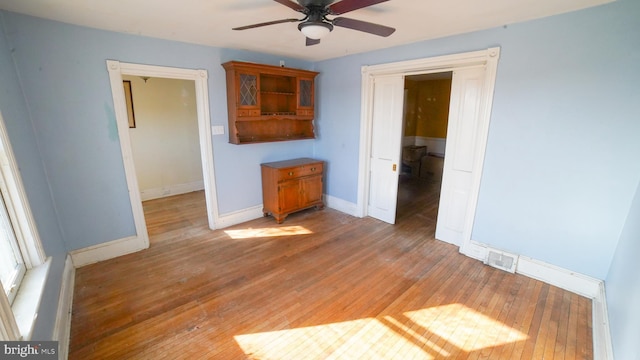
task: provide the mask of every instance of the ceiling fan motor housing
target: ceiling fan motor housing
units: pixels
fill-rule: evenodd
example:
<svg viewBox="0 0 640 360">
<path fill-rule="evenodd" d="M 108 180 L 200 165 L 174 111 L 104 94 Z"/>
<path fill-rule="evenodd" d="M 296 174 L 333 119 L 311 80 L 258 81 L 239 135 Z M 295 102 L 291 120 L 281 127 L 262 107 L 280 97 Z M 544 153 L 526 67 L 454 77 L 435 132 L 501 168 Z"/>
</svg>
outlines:
<svg viewBox="0 0 640 360">
<path fill-rule="evenodd" d="M 274 0 L 274 1 L 306 16 L 302 19 L 290 18 L 266 22 L 234 28 L 232 30 L 245 30 L 265 26 L 291 22 L 300 22 L 298 28 L 306 37 L 306 46 L 319 44 L 321 38 L 325 36 L 331 32 L 335 26 L 351 29 L 385 37 L 391 35 L 395 30 L 394 28 L 355 19 L 342 17 L 337 17 L 329 20 L 326 16 L 334 16 L 339 15 L 359 9 L 381 3 L 390 0 L 343 0 L 339 1 L 331 0 Z"/>
</svg>

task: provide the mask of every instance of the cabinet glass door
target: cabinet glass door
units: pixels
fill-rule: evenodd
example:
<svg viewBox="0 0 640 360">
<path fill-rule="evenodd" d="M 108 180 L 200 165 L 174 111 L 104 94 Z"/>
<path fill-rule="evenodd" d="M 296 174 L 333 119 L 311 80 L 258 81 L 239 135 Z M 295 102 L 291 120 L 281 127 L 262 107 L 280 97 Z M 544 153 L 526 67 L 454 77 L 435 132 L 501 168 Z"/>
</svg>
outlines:
<svg viewBox="0 0 640 360">
<path fill-rule="evenodd" d="M 313 81 L 306 79 L 299 79 L 299 107 L 313 107 Z"/>
<path fill-rule="evenodd" d="M 257 76 L 254 74 L 250 74 L 241 73 L 239 76 L 239 106 L 257 106 L 257 87 L 258 89 L 257 80 Z"/>
</svg>

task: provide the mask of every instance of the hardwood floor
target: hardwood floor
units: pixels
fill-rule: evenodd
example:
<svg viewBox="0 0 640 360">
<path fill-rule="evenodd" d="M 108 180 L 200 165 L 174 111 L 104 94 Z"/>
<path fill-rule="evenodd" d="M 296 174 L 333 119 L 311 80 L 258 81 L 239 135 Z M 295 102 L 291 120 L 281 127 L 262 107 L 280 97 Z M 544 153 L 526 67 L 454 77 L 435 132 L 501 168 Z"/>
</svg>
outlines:
<svg viewBox="0 0 640 360">
<path fill-rule="evenodd" d="M 152 245 L 148 250 L 77 269 L 71 331 L 70 359 L 592 359 L 591 300 L 529 278 L 497 270 L 459 254 L 456 247 L 433 239 L 439 185 L 403 178 L 399 197 L 398 224 L 389 225 L 371 218 L 358 219 L 328 208 L 321 211 L 312 209 L 290 215 L 280 226 L 270 216 L 216 231 L 207 230 L 204 196 L 199 192 L 143 203 Z"/>
</svg>

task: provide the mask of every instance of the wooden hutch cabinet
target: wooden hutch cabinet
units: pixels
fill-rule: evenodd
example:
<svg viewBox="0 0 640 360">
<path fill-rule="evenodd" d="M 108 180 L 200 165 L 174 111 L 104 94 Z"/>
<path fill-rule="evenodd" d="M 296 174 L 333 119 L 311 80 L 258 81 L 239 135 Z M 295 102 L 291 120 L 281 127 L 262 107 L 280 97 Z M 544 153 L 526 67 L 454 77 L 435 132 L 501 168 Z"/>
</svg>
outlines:
<svg viewBox="0 0 640 360">
<path fill-rule="evenodd" d="M 295 159 L 261 164 L 263 199 L 263 210 L 264 216 L 273 215 L 277 223 L 281 223 L 291 213 L 311 207 L 321 209 L 325 206 L 322 200 L 323 190 L 323 169 L 324 165 L 322 161 L 306 158 Z"/>
<path fill-rule="evenodd" d="M 226 71 L 228 116 L 229 126 L 229 142 L 235 144 L 307 139 L 315 138 L 313 122 L 314 116 L 314 82 L 317 72 L 259 64 L 233 61 L 222 64 Z"/>
</svg>

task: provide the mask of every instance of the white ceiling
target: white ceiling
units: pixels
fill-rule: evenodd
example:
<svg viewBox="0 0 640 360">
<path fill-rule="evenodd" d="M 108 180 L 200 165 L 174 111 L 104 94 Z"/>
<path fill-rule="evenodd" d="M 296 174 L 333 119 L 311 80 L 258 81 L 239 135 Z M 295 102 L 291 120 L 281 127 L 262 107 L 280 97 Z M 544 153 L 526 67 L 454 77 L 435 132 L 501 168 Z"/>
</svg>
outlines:
<svg viewBox="0 0 640 360">
<path fill-rule="evenodd" d="M 6 10 L 93 28 L 219 47 L 243 49 L 314 61 L 322 60 L 424 40 L 506 25 L 607 3 L 614 0 L 393 0 L 347 13 L 341 16 L 377 23 L 396 28 L 396 32 L 386 38 L 344 28 L 336 28 L 318 45 L 306 47 L 304 36 L 298 31 L 296 22 L 275 25 L 242 31 L 232 31 L 232 27 L 288 18 L 301 18 L 301 14 L 271 0 L 22 0 L 0 0 L 0 9 Z"/>
</svg>

